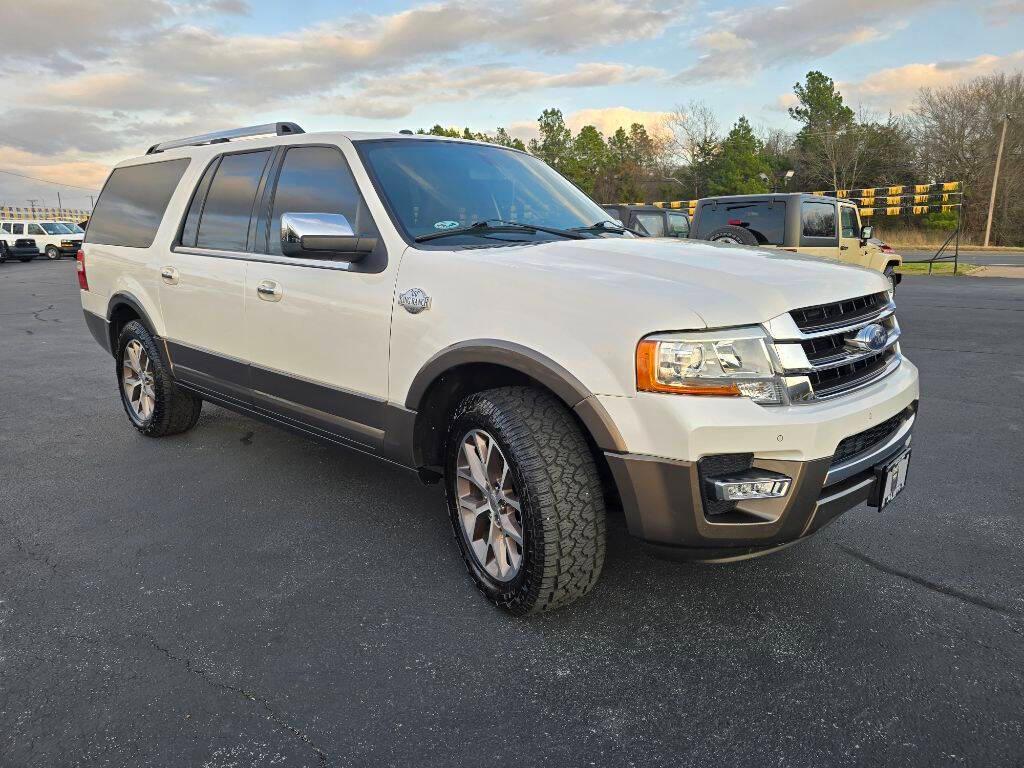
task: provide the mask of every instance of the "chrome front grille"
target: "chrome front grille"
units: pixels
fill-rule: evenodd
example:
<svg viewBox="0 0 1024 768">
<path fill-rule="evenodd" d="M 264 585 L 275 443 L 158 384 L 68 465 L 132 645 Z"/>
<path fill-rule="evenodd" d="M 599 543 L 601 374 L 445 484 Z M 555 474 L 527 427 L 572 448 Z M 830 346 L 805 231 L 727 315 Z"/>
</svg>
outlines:
<svg viewBox="0 0 1024 768">
<path fill-rule="evenodd" d="M 837 397 L 874 382 L 896 369 L 902 360 L 898 343 L 900 329 L 894 314 L 895 308 L 887 293 L 882 292 L 817 306 L 800 308 L 775 318 L 765 325 L 774 342 L 773 346 L 790 401 L 796 403 Z M 856 341 L 859 331 L 875 324 L 884 328 L 884 344 L 879 348 L 872 349 Z"/>
</svg>

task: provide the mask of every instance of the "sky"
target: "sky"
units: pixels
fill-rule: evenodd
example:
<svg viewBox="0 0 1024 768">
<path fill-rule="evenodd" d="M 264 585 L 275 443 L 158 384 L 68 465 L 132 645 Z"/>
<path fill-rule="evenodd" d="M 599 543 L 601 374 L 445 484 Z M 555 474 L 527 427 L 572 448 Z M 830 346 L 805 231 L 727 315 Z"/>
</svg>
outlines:
<svg viewBox="0 0 1024 768">
<path fill-rule="evenodd" d="M 87 207 L 115 162 L 138 155 L 155 142 L 235 126 L 290 119 L 307 129 L 395 130 L 440 124 L 490 132 L 501 126 L 526 139 L 535 133 L 536 118 L 545 107 L 559 107 L 574 130 L 590 122 L 606 133 L 637 121 L 655 129 L 669 112 L 697 98 L 711 105 L 725 128 L 743 114 L 756 126 L 788 128 L 793 84 L 815 68 L 835 78 L 849 105 L 880 115 L 909 110 L 920 87 L 941 87 L 987 73 L 1024 70 L 1024 0 L 676 0 L 527 0 L 344 1 L 317 0 L 0 0 L 0 172 L 0 204 L 54 206 Z"/>
</svg>

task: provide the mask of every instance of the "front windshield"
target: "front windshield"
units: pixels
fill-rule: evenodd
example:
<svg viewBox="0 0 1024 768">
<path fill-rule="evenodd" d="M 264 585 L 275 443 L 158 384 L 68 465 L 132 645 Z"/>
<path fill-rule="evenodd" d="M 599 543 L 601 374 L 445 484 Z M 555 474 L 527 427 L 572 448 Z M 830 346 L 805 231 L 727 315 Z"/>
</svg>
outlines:
<svg viewBox="0 0 1024 768">
<path fill-rule="evenodd" d="M 67 228 L 62 224 L 53 222 L 40 223 L 45 232 L 50 235 L 70 234 L 71 230 Z"/>
<path fill-rule="evenodd" d="M 63 222 L 62 225 L 68 229 L 71 233 L 78 234 L 83 234 L 84 230 L 78 225 L 73 223 Z"/>
<path fill-rule="evenodd" d="M 612 222 L 611 216 L 579 190 L 543 162 L 527 154 L 495 146 L 433 140 L 381 140 L 358 142 L 357 147 L 400 227 L 409 239 L 468 226 L 479 221 L 515 222 L 565 230 L 591 227 L 599 222 Z M 557 239 L 557 235 L 540 232 L 509 232 L 497 233 L 483 231 L 456 235 L 438 241 L 438 245 L 474 244 L 481 245 L 512 241 L 536 241 Z M 592 232 L 591 236 L 616 236 L 614 232 Z"/>
</svg>

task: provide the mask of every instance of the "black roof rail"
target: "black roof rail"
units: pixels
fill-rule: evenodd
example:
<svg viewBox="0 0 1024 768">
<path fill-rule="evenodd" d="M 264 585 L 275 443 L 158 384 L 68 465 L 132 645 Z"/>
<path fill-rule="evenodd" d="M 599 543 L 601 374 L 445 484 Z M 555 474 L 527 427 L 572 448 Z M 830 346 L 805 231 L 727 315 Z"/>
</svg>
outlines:
<svg viewBox="0 0 1024 768">
<path fill-rule="evenodd" d="M 301 134 L 306 132 L 294 122 L 276 122 L 215 132 L 158 143 L 150 147 L 147 151 L 147 155 L 161 152 L 166 150 L 183 147 L 228 142 L 234 139 L 257 136 L 270 135 L 282 135 Z"/>
</svg>

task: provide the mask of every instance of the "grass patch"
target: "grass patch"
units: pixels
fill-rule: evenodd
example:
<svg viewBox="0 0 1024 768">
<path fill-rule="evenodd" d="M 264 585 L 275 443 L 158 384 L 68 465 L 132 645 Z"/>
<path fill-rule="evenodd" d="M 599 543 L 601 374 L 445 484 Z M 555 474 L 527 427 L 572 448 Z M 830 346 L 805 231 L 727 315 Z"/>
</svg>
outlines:
<svg viewBox="0 0 1024 768">
<path fill-rule="evenodd" d="M 904 274 L 911 274 L 916 275 L 920 274 L 929 275 L 929 264 L 925 263 L 903 263 L 897 270 Z M 954 273 L 954 264 L 950 261 L 944 262 L 937 262 L 932 265 L 931 275 L 945 275 L 952 276 Z M 957 272 L 957 276 L 968 275 L 979 268 L 968 264 L 960 263 Z"/>
</svg>

